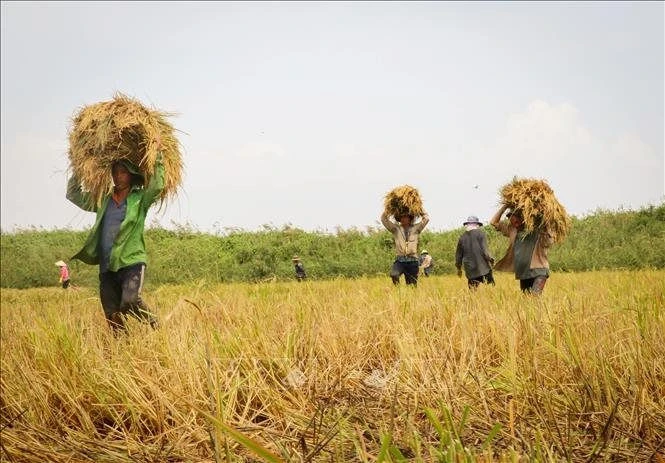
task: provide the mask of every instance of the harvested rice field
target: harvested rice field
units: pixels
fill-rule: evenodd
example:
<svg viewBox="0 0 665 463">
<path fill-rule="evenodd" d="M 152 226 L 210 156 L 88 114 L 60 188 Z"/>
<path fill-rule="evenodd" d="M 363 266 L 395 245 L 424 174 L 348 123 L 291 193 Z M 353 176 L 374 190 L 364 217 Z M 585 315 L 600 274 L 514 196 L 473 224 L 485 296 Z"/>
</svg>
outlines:
<svg viewBox="0 0 665 463">
<path fill-rule="evenodd" d="M 130 334 L 115 340 L 107 329 L 95 287 L 66 292 L 58 288 L 1 291 L 1 461 L 22 462 L 372 462 L 387 461 L 442 462 L 600 461 L 663 462 L 665 452 L 665 270 L 553 273 L 541 297 L 524 296 L 510 274 L 496 274 L 497 285 L 468 292 L 465 280 L 452 276 L 421 277 L 418 288 L 392 287 L 389 277 L 324 281 L 213 285 L 205 283 L 151 288 L 143 296 L 161 319 L 158 331 L 130 322 Z"/>
</svg>

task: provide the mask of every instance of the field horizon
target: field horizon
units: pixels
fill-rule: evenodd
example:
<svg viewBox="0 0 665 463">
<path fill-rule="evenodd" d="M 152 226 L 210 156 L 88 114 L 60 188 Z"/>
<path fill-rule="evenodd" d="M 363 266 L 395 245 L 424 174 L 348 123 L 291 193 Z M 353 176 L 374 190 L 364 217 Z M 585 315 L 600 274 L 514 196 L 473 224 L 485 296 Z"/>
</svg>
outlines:
<svg viewBox="0 0 665 463">
<path fill-rule="evenodd" d="M 289 227 L 277 228 L 267 227 L 261 232 L 246 232 L 232 229 L 221 235 L 201 233 L 194 229 L 185 227 L 175 230 L 152 228 L 146 230 L 145 239 L 148 254 L 146 280 L 148 286 L 200 282 L 255 282 L 267 280 L 288 281 L 294 278 L 294 271 L 291 259 L 294 254 L 301 256 L 309 279 L 328 280 L 386 275 L 394 259 L 394 246 L 391 234 L 382 228 L 338 230 L 336 234 L 313 233 Z M 571 232 L 563 243 L 552 247 L 549 253 L 551 269 L 556 272 L 574 272 L 613 269 L 665 268 L 665 203 L 636 211 L 601 211 L 581 219 L 574 218 Z M 63 260 L 69 263 L 73 284 L 94 287 L 98 285 L 98 267 L 70 259 L 82 246 L 89 232 L 65 230 L 26 230 L 12 234 L 2 233 L 0 241 L 0 286 L 4 288 L 56 287 L 59 275 L 53 262 Z M 426 229 L 420 236 L 419 250 L 427 249 L 434 260 L 434 274 L 439 275 L 455 275 L 455 248 L 463 229 L 435 232 Z M 486 224 L 484 228 L 487 234 L 490 251 L 498 260 L 506 251 L 508 240 Z"/>
</svg>

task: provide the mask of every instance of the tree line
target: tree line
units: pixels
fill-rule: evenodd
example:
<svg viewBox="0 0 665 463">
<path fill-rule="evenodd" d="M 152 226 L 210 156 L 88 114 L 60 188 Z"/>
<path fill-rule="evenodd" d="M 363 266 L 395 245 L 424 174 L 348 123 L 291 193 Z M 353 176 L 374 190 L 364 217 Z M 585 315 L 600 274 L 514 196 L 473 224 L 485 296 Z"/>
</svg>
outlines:
<svg viewBox="0 0 665 463">
<path fill-rule="evenodd" d="M 356 278 L 366 276 L 386 276 L 394 258 L 392 237 L 384 228 L 338 229 L 335 233 L 309 232 L 289 226 L 277 227 L 265 226 L 259 231 L 230 230 L 215 234 L 200 232 L 190 226 L 179 226 L 174 229 L 155 227 L 146 229 L 145 235 L 150 273 L 148 286 L 196 281 L 219 282 L 251 282 L 294 279 L 292 256 L 297 253 L 302 259 L 310 279 Z M 573 217 L 572 231 L 563 244 L 554 246 L 549 253 L 551 271 L 588 271 L 598 269 L 612 269 L 665 268 L 665 203 L 636 210 L 598 211 L 582 218 Z M 48 230 L 29 228 L 1 234 L 0 247 L 0 283 L 2 287 L 20 288 L 58 286 L 58 272 L 53 262 L 62 259 L 69 263 L 73 282 L 79 286 L 98 286 L 97 267 L 68 260 L 83 244 L 88 232 L 64 229 Z M 435 260 L 434 275 L 455 274 L 454 258 L 457 241 L 463 228 L 439 232 L 423 231 L 420 240 L 420 249 L 427 249 Z M 501 257 L 507 248 L 507 241 L 490 226 L 485 226 L 491 251 L 496 258 Z"/>
</svg>

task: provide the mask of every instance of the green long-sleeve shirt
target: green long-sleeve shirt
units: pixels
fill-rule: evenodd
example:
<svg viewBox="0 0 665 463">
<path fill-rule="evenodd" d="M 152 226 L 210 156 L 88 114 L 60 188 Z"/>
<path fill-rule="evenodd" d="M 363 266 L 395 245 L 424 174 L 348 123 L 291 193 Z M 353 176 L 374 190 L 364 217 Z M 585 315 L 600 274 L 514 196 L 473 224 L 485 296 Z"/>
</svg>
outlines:
<svg viewBox="0 0 665 463">
<path fill-rule="evenodd" d="M 163 189 L 165 172 L 160 156 L 155 165 L 155 170 L 146 188 L 133 187 L 127 198 L 126 215 L 121 225 L 111 251 L 108 271 L 116 271 L 127 266 L 148 261 L 144 239 L 144 227 L 148 210 L 158 197 Z M 92 229 L 82 249 L 71 258 L 80 260 L 87 264 L 96 265 L 100 263 L 99 243 L 102 219 L 112 195 L 105 197 L 99 207 L 94 202 L 89 193 L 82 191 L 80 180 L 74 176 L 69 179 L 66 195 L 67 199 L 82 209 L 91 212 L 96 212 L 96 219 Z"/>
</svg>

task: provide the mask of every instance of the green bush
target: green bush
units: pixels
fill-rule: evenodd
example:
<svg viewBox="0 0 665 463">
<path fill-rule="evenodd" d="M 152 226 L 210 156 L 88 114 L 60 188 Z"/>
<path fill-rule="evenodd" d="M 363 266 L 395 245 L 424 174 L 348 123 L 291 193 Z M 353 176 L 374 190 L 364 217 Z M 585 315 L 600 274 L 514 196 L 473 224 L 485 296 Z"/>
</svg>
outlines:
<svg viewBox="0 0 665 463">
<path fill-rule="evenodd" d="M 337 230 L 335 234 L 308 232 L 288 226 L 277 228 L 266 226 L 256 233 L 231 228 L 221 235 L 202 233 L 189 226 L 179 226 L 174 230 L 153 227 L 146 230 L 146 244 L 148 252 L 148 285 L 154 285 L 202 280 L 227 282 L 293 278 L 292 255 L 297 254 L 302 258 L 309 278 L 322 279 L 342 277 L 353 278 L 368 275 L 387 275 L 394 257 L 394 249 L 391 234 L 382 228 Z M 622 268 L 665 268 L 665 204 L 634 211 L 598 211 L 584 218 L 573 218 L 572 232 L 563 244 L 555 246 L 549 253 L 552 271 L 579 271 Z M 54 286 L 58 284 L 58 271 L 53 262 L 62 259 L 69 263 L 74 284 L 82 286 L 96 286 L 98 282 L 97 268 L 69 258 L 82 247 L 88 231 L 50 230 L 31 228 L 0 235 L 0 283 L 2 287 L 23 288 L 41 286 Z M 458 229 L 441 232 L 424 231 L 420 240 L 420 249 L 427 248 L 435 261 L 434 274 L 449 274 L 455 272 L 454 259 L 457 241 L 463 230 Z M 491 227 L 485 226 L 491 250 L 496 259 L 503 256 L 509 242 Z"/>
</svg>

